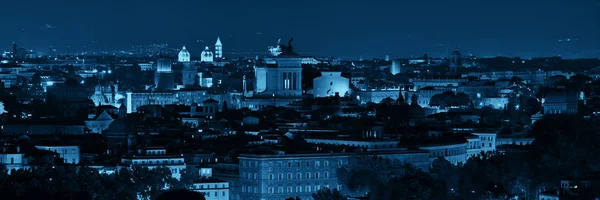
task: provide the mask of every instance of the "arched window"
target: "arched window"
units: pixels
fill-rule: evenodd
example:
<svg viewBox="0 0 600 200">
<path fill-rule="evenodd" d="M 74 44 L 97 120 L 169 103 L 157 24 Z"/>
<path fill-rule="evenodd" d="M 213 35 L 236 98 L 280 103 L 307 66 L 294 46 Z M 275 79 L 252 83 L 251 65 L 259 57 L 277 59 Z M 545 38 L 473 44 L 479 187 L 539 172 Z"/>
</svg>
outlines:
<svg viewBox="0 0 600 200">
<path fill-rule="evenodd" d="M 310 179 L 311 178 L 311 174 L 312 173 L 308 172 L 306 174 L 306 179 Z"/>
<path fill-rule="evenodd" d="M 269 175 L 269 180 L 273 180 L 274 178 L 274 176 L 271 172 Z"/>
<path fill-rule="evenodd" d="M 292 179 L 292 173 L 288 173 L 287 175 L 287 179 Z"/>
<path fill-rule="evenodd" d="M 310 185 L 306 185 L 305 187 L 305 191 L 307 192 L 311 192 L 312 190 L 311 191 L 311 186 Z"/>
<path fill-rule="evenodd" d="M 329 173 L 328 172 L 324 172 L 324 178 L 329 178 Z"/>
</svg>

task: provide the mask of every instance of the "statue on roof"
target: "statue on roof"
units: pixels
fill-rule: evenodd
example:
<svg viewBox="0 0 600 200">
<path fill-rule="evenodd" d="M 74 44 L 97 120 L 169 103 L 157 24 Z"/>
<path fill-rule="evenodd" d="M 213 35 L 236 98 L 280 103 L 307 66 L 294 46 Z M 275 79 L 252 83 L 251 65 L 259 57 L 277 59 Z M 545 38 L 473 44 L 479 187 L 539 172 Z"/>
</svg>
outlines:
<svg viewBox="0 0 600 200">
<path fill-rule="evenodd" d="M 292 43 L 294 38 L 293 37 L 288 41 L 288 45 L 287 46 L 285 45 L 279 44 L 282 52 L 282 54 L 296 54 L 293 50 L 293 48 Z"/>
</svg>

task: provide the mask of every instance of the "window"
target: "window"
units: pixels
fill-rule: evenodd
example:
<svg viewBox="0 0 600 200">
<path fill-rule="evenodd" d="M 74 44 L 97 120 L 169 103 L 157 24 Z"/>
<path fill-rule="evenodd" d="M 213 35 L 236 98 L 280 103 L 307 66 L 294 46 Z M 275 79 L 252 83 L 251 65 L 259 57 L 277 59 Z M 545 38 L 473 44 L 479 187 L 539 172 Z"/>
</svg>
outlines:
<svg viewBox="0 0 600 200">
<path fill-rule="evenodd" d="M 252 174 L 250 173 L 247 174 L 247 179 L 251 179 L 252 178 Z"/>
<path fill-rule="evenodd" d="M 278 174 L 278 179 L 281 180 L 283 180 L 283 174 L 281 173 Z"/>
<path fill-rule="evenodd" d="M 300 167 L 301 165 L 301 163 L 299 162 L 297 162 L 297 166 Z"/>
<path fill-rule="evenodd" d="M 274 192 L 274 188 L 272 187 L 268 187 L 268 193 L 273 194 Z"/>
<path fill-rule="evenodd" d="M 306 185 L 305 188 L 306 193 L 307 192 L 311 192 L 311 186 L 310 185 Z"/>
<path fill-rule="evenodd" d="M 338 163 L 339 166 L 342 166 L 343 165 L 343 161 L 341 160 L 339 160 Z"/>
<path fill-rule="evenodd" d="M 315 179 L 318 179 L 320 174 L 321 173 L 317 172 L 315 174 Z"/>
<path fill-rule="evenodd" d="M 482 143 L 482 147 L 485 147 L 485 143 Z"/>
<path fill-rule="evenodd" d="M 306 163 L 306 166 L 310 166 L 310 162 L 308 160 Z"/>
<path fill-rule="evenodd" d="M 246 192 L 246 186 L 242 186 L 242 192 Z"/>
<path fill-rule="evenodd" d="M 254 180 L 258 179 L 258 174 L 256 173 L 254 173 Z"/>
<path fill-rule="evenodd" d="M 282 186 L 279 186 L 278 189 L 278 193 L 283 193 L 284 191 Z"/>
<path fill-rule="evenodd" d="M 269 180 L 273 180 L 274 178 L 274 176 L 271 172 L 269 175 Z"/>
<path fill-rule="evenodd" d="M 293 186 L 287 186 L 287 191 L 288 193 L 292 193 L 293 192 L 292 187 Z"/>
<path fill-rule="evenodd" d="M 311 178 L 311 174 L 312 173 L 308 172 L 306 174 L 306 179 L 310 179 Z"/>
<path fill-rule="evenodd" d="M 287 175 L 287 179 L 292 179 L 292 173 L 288 173 Z"/>
<path fill-rule="evenodd" d="M 225 196 L 225 191 L 223 191 L 222 194 L 222 196 Z"/>
<path fill-rule="evenodd" d="M 255 186 L 254 189 L 254 193 L 258 193 L 258 187 Z"/>
<path fill-rule="evenodd" d="M 324 178 L 329 178 L 329 173 L 328 172 L 324 172 Z"/>
<path fill-rule="evenodd" d="M 292 162 L 288 162 L 288 167 L 291 167 L 292 164 L 290 163 Z"/>
<path fill-rule="evenodd" d="M 302 177 L 302 173 L 298 172 L 297 175 L 296 179 L 301 179 Z"/>
<path fill-rule="evenodd" d="M 327 168 L 329 165 L 329 161 L 324 161 L 324 164 Z"/>
<path fill-rule="evenodd" d="M 315 166 L 318 167 L 320 166 L 320 161 L 315 161 Z"/>
</svg>

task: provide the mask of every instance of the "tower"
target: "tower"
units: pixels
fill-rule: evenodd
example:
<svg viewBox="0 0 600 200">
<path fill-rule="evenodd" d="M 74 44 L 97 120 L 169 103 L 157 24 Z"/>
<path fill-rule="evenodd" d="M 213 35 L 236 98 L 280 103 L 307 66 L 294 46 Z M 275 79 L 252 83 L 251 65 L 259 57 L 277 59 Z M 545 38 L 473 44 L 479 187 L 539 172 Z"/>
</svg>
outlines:
<svg viewBox="0 0 600 200">
<path fill-rule="evenodd" d="M 450 55 L 449 66 L 449 72 L 451 75 L 455 75 L 457 74 L 457 70 L 462 64 L 462 57 L 460 52 L 459 51 L 455 51 Z"/>
<path fill-rule="evenodd" d="M 188 62 L 184 62 L 183 64 L 182 77 L 182 83 L 185 85 L 195 85 L 196 81 L 195 79 L 197 71 L 192 64 L 193 63 Z"/>
<path fill-rule="evenodd" d="M 247 90 L 247 88 L 246 77 L 244 74 L 243 79 L 243 94 L 245 97 Z"/>
<path fill-rule="evenodd" d="M 218 37 L 215 45 L 215 52 L 214 57 L 217 58 L 222 58 L 223 54 L 222 49 L 222 44 L 220 40 L 220 37 Z"/>
<path fill-rule="evenodd" d="M 397 60 L 392 60 L 392 64 L 390 68 L 390 72 L 392 75 L 396 75 L 396 74 L 400 73 L 401 65 L 400 60 L 399 60 L 395 59 Z"/>
</svg>

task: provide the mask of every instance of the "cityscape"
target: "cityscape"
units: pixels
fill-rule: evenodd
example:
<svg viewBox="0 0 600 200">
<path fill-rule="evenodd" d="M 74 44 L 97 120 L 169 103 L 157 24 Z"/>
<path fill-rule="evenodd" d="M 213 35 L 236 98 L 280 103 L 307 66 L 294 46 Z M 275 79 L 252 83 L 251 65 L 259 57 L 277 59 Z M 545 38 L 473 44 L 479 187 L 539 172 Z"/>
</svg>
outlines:
<svg viewBox="0 0 600 200">
<path fill-rule="evenodd" d="M 136 15 L 152 8 L 191 10 L 178 2 L 159 2 L 151 0 L 142 6 L 125 1 L 110 15 L 101 10 L 115 3 L 107 0 L 106 5 L 79 2 L 57 3 L 52 15 L 45 19 L 45 3 L 40 1 L 30 23 L 19 19 L 4 23 L 7 28 L 0 45 L 0 199 L 162 200 L 167 199 L 246 200 L 521 200 L 600 199 L 600 49 L 599 28 L 583 24 L 598 21 L 600 17 L 593 9 L 570 5 L 563 8 L 569 12 L 579 9 L 581 20 L 570 25 L 571 35 L 549 27 L 546 35 L 539 34 L 540 41 L 517 42 L 513 32 L 498 33 L 496 44 L 478 35 L 486 33 L 465 28 L 467 21 L 450 30 L 429 29 L 394 32 L 399 40 L 389 41 L 389 29 L 373 21 L 380 30 L 364 23 L 362 28 L 376 33 L 368 38 L 363 30 L 350 31 L 344 22 L 338 23 L 339 33 L 307 20 L 358 19 L 333 8 L 337 6 L 347 9 L 363 7 L 365 13 L 401 4 L 375 2 L 360 4 L 354 1 L 320 4 L 310 7 L 279 2 L 231 5 L 231 15 L 239 18 L 239 24 L 255 19 L 253 26 L 239 25 L 235 31 L 218 31 L 233 18 L 221 18 L 222 22 L 208 22 L 199 29 L 180 26 L 173 19 L 207 15 L 208 11 L 155 18 L 154 13 L 147 17 L 163 30 L 178 32 L 167 36 L 166 32 L 139 29 L 145 22 L 130 25 L 144 33 L 133 37 L 127 21 L 140 19 Z M 65 23 L 88 31 L 93 15 L 99 29 L 96 36 L 82 39 L 85 31 L 64 27 Z M 435 31 L 462 33 L 454 39 L 427 38 Z M 72 8 L 86 8 L 77 12 L 81 19 L 64 18 L 61 11 Z M 488 16 L 481 11 L 473 11 L 486 20 L 498 19 L 493 8 Z M 531 21 L 520 8 L 515 6 L 513 11 L 524 21 Z M 292 27 L 322 29 L 322 36 Z M 475 2 L 471 8 L 487 8 L 495 6 Z M 389 20 L 364 13 L 365 20 Z M 543 29 L 543 21 L 522 30 Z M 432 13 L 443 21 L 430 24 L 438 27 L 450 20 Z M 9 2 L 16 9 L 29 6 L 21 2 Z M 515 5 L 510 1 L 498 4 L 498 9 Z M 313 13 L 309 16 L 299 15 L 293 8 Z M 499 29 L 506 24 L 500 23 L 483 29 Z M 264 16 L 253 12 L 269 12 L 269 5 L 276 9 Z M 446 3 L 439 2 L 431 11 L 435 12 Z M 600 2 L 588 2 L 587 7 L 600 6 Z M 104 29 L 115 26 L 109 37 Z M 8 9 L 7 20 L 15 10 Z M 416 11 L 401 11 L 416 16 Z M 553 4 L 547 10 L 560 9 Z M 511 24 L 520 28 L 521 21 Z M 332 15 L 322 13 L 329 8 Z"/>
</svg>

